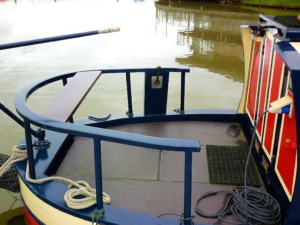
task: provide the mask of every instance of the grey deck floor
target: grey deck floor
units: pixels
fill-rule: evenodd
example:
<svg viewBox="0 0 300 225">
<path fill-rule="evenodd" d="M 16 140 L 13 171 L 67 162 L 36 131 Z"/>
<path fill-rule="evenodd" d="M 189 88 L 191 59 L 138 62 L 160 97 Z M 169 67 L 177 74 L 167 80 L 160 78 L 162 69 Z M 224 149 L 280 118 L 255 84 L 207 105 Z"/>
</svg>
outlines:
<svg viewBox="0 0 300 225">
<path fill-rule="evenodd" d="M 112 206 L 156 216 L 165 213 L 176 213 L 181 214 L 183 210 L 184 153 L 153 150 L 106 142 L 102 142 L 103 189 L 112 197 Z M 206 152 L 206 144 L 236 146 L 247 145 L 245 138 L 243 134 L 237 137 L 229 137 L 226 133 L 227 128 L 233 123 L 205 122 L 158 122 L 156 123 L 151 123 L 124 125 L 111 128 L 109 129 L 158 137 L 199 140 L 202 148 L 200 153 L 193 153 L 193 169 L 192 214 L 196 216 L 195 222 L 204 223 L 212 223 L 216 221 L 215 219 L 208 219 L 198 216 L 194 210 L 194 206 L 198 198 L 206 192 L 224 189 L 232 189 L 231 185 L 217 185 L 209 183 L 209 179 Z M 71 148 L 56 174 L 76 180 L 85 180 L 89 182 L 92 187 L 95 187 L 95 179 L 93 151 L 93 141 L 90 139 L 77 137 Z M 202 208 L 204 212 L 211 213 L 217 212 L 223 204 L 223 196 L 218 196 L 203 203 Z"/>
</svg>

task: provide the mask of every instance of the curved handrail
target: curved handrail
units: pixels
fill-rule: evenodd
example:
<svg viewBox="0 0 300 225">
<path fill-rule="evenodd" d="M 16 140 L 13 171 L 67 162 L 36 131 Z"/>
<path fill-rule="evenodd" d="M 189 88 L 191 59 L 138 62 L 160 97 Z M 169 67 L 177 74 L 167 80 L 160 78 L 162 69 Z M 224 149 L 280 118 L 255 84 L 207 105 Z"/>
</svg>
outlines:
<svg viewBox="0 0 300 225">
<path fill-rule="evenodd" d="M 69 73 L 51 77 L 34 83 L 24 88 L 17 96 L 15 102 L 15 106 L 18 113 L 24 120 L 35 125 L 52 131 L 84 137 L 97 139 L 112 142 L 153 149 L 162 150 L 182 151 L 199 152 L 200 150 L 200 141 L 194 140 L 171 139 L 167 138 L 153 137 L 142 135 L 123 132 L 104 129 L 79 125 L 57 121 L 40 116 L 29 109 L 26 103 L 27 100 L 30 95 L 40 88 L 48 84 L 56 81 L 74 76 L 78 72 L 83 72 L 81 71 L 78 71 Z M 156 71 L 156 68 L 149 68 L 147 69 L 102 69 L 88 70 L 91 71 L 102 71 L 102 73 L 115 73 L 138 72 L 152 72 Z M 189 72 L 189 68 L 185 67 L 179 68 L 162 68 L 161 72 Z"/>
</svg>

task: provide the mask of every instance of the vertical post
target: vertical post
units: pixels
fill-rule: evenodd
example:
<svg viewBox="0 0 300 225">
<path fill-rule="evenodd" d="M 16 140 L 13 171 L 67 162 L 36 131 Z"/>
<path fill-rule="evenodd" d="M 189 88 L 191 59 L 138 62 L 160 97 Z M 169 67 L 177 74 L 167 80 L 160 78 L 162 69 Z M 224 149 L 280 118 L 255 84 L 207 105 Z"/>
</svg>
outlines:
<svg viewBox="0 0 300 225">
<path fill-rule="evenodd" d="M 67 83 L 67 78 L 63 78 L 62 80 L 63 84 L 64 87 Z"/>
<path fill-rule="evenodd" d="M 63 78 L 62 80 L 63 84 L 64 87 L 67 83 L 67 78 Z M 73 117 L 71 117 L 70 122 L 70 123 L 74 123 Z"/>
<path fill-rule="evenodd" d="M 187 219 L 187 218 L 191 218 L 191 204 L 192 186 L 192 152 L 185 152 L 185 170 L 184 189 L 184 218 Z M 190 220 L 186 220 L 185 222 L 184 220 L 184 225 L 192 225 L 192 221 Z"/>
<path fill-rule="evenodd" d="M 95 167 L 96 191 L 96 195 L 97 205 L 96 205 L 98 210 L 102 210 L 103 208 L 103 198 L 102 194 L 103 190 L 102 185 L 102 173 L 101 154 L 101 147 L 100 140 L 98 139 L 94 139 L 94 159 Z"/>
<path fill-rule="evenodd" d="M 36 179 L 35 166 L 34 161 L 33 150 L 32 141 L 31 132 L 30 123 L 26 121 L 24 121 L 25 134 L 26 144 L 28 158 L 29 166 L 29 175 L 31 179 Z"/>
<path fill-rule="evenodd" d="M 181 100 L 180 109 L 180 113 L 184 113 L 184 109 L 185 101 L 184 103 L 185 99 L 185 72 L 181 72 Z"/>
<path fill-rule="evenodd" d="M 131 88 L 131 84 L 130 73 L 128 72 L 126 72 L 126 77 L 127 89 L 128 105 L 128 114 L 129 116 L 133 116 L 132 101 Z"/>
</svg>

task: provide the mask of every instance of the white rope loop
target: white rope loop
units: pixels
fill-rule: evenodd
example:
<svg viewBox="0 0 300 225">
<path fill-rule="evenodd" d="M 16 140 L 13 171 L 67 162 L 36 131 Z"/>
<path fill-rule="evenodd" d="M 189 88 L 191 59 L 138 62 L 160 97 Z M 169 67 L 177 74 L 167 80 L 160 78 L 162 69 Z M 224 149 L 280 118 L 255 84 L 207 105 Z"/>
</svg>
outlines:
<svg viewBox="0 0 300 225">
<path fill-rule="evenodd" d="M 29 166 L 27 161 L 26 175 L 26 179 L 28 182 L 37 184 L 45 182 L 54 180 L 69 183 L 68 188 L 70 189 L 64 194 L 64 199 L 68 207 L 76 210 L 83 209 L 90 207 L 96 204 L 96 190 L 90 187 L 90 185 L 85 181 L 79 180 L 81 181 L 74 181 L 66 178 L 60 177 L 47 177 L 39 179 L 31 179 L 29 176 Z M 8 169 L 13 163 L 27 159 L 27 151 L 18 149 L 15 145 L 12 151 L 13 153 L 11 157 L 1 166 L 0 171 L 0 178 Z M 102 193 L 103 199 L 103 204 L 110 204 L 111 200 L 110 196 L 104 192 Z M 74 197 L 78 197 L 79 196 L 85 196 L 79 199 Z"/>
<path fill-rule="evenodd" d="M 19 149 L 15 145 L 12 150 L 13 154 L 12 155 L 0 168 L 0 177 L 2 177 L 6 171 L 10 168 L 11 165 L 17 162 L 25 160 L 27 157 L 27 152 Z"/>
</svg>

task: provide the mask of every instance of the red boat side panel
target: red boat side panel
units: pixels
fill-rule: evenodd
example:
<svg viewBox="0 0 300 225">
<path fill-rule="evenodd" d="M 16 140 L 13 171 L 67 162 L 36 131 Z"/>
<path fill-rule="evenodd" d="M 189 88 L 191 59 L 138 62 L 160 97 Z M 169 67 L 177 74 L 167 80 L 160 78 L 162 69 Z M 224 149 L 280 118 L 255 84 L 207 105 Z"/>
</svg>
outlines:
<svg viewBox="0 0 300 225">
<path fill-rule="evenodd" d="M 275 52 L 275 58 L 273 69 L 273 73 L 271 76 L 271 83 L 269 91 L 269 96 L 268 107 L 271 107 L 270 103 L 275 101 L 279 99 L 281 94 L 281 90 L 283 77 L 283 71 L 284 65 L 282 60 L 279 55 Z M 267 156 L 271 159 L 271 155 L 273 150 L 273 146 L 275 137 L 275 133 L 278 115 L 273 113 L 268 113 L 266 117 L 264 137 L 263 144 L 263 148 Z"/>
<path fill-rule="evenodd" d="M 259 116 L 265 111 L 268 83 L 269 77 L 269 73 L 271 61 L 271 56 L 273 44 L 273 40 L 269 39 L 271 38 L 266 38 L 265 48 L 264 50 L 265 56 L 264 54 L 263 68 L 261 85 L 259 99 L 258 112 L 258 116 Z M 262 118 L 257 126 L 257 130 L 256 131 L 259 138 L 261 141 L 262 131 L 262 126 L 264 118 Z"/>
<path fill-rule="evenodd" d="M 28 225 L 39 225 L 39 224 L 32 216 L 25 206 L 24 207 L 25 215 Z"/>
<path fill-rule="evenodd" d="M 254 47 L 253 57 L 252 70 L 250 78 L 248 94 L 247 105 L 246 109 L 252 123 L 253 125 L 254 121 L 256 106 L 256 98 L 258 82 L 259 71 L 261 54 L 261 42 L 255 42 Z"/>
<path fill-rule="evenodd" d="M 291 200 L 293 192 L 295 180 L 296 173 L 297 157 L 297 136 L 296 123 L 295 110 L 292 104 L 291 108 L 292 114 L 291 112 L 291 117 L 288 115 L 283 115 L 282 123 L 279 142 L 278 147 L 279 145 L 277 156 L 276 167 L 276 171 L 279 178 L 290 200 Z M 294 100 L 293 95 L 289 90 L 287 95 Z"/>
</svg>

